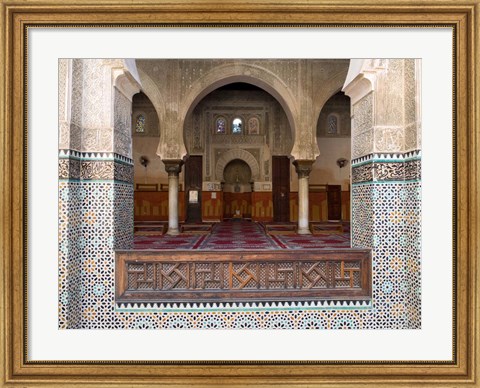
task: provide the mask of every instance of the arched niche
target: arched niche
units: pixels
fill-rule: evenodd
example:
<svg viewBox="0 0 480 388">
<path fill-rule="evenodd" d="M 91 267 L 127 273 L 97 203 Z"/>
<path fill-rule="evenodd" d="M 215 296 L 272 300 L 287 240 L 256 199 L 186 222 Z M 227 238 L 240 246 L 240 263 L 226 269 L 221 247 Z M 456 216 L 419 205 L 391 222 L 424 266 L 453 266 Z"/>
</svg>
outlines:
<svg viewBox="0 0 480 388">
<path fill-rule="evenodd" d="M 217 180 L 221 182 L 224 178 L 224 171 L 227 164 L 234 160 L 238 159 L 244 161 L 250 168 L 252 177 L 252 181 L 258 179 L 260 172 L 260 168 L 258 163 L 254 156 L 246 150 L 239 149 L 235 149 L 223 153 L 216 163 L 215 174 Z"/>
</svg>

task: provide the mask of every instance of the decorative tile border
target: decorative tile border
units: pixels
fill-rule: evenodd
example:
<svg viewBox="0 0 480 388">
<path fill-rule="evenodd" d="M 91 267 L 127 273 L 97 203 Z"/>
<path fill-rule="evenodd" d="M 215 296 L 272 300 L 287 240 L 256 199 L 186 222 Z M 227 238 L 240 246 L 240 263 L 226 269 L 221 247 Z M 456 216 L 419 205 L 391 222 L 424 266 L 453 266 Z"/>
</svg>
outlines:
<svg viewBox="0 0 480 388">
<path fill-rule="evenodd" d="M 375 162 L 373 161 L 380 162 L 384 161 L 387 162 L 404 162 L 413 159 L 421 159 L 421 150 L 414 150 L 404 153 L 374 153 L 363 156 L 358 158 L 352 159 L 351 164 L 352 166 L 356 166 L 363 163 L 370 162 Z"/>
<path fill-rule="evenodd" d="M 356 184 L 364 182 L 393 181 L 413 181 L 421 179 L 421 162 L 419 153 L 410 152 L 404 155 L 398 154 L 372 154 L 352 161 L 352 184 Z"/>
<path fill-rule="evenodd" d="M 374 169 L 374 164 L 375 163 L 371 162 L 369 163 L 365 163 L 361 165 L 357 166 L 352 166 L 352 184 L 354 184 L 364 182 L 369 182 L 373 181 Z"/>
<path fill-rule="evenodd" d="M 116 153 L 110 152 L 82 152 L 74 150 L 68 149 L 59 149 L 59 158 L 62 159 L 67 158 L 72 159 L 93 160 L 97 160 L 108 161 L 106 160 L 121 162 L 133 165 L 133 159 L 124 156 Z"/>
<path fill-rule="evenodd" d="M 80 180 L 80 168 L 81 170 L 80 160 L 73 159 L 69 159 L 65 158 L 66 159 L 59 159 L 59 179 L 67 179 Z"/>
<path fill-rule="evenodd" d="M 410 160 L 405 162 L 404 172 L 405 176 L 404 177 L 405 181 L 421 180 L 421 160 L 415 159 L 417 160 Z"/>
<path fill-rule="evenodd" d="M 305 311 L 312 310 L 318 311 L 320 309 L 368 309 L 372 308 L 372 302 L 369 300 L 362 301 L 344 300 L 316 300 L 318 301 L 290 302 L 278 302 L 232 303 L 170 303 L 166 302 L 162 303 L 116 303 L 115 310 L 119 312 L 181 312 L 230 311 L 234 312 L 262 310 L 260 311 L 291 311 L 300 309 Z"/>
<path fill-rule="evenodd" d="M 68 180 L 115 180 L 121 182 L 133 183 L 134 178 L 133 173 L 133 164 L 131 159 L 112 153 L 82 153 L 72 150 L 60 150 L 59 157 L 59 179 Z"/>
</svg>

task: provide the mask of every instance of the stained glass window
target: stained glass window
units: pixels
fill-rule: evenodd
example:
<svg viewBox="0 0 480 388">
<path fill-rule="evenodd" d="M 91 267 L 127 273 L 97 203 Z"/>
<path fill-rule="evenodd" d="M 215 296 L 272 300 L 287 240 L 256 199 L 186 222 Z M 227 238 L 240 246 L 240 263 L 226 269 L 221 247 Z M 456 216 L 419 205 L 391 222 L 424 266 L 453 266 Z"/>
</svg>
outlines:
<svg viewBox="0 0 480 388">
<path fill-rule="evenodd" d="M 216 119 L 216 133 L 221 134 L 227 133 L 226 132 L 226 120 L 222 117 Z"/>
<path fill-rule="evenodd" d="M 338 132 L 338 120 L 336 116 L 332 114 L 328 116 L 328 123 L 327 130 L 327 134 L 337 134 Z"/>
<path fill-rule="evenodd" d="M 137 116 L 135 126 L 135 132 L 140 133 L 144 133 L 145 131 L 145 116 L 142 114 L 141 114 Z"/>
<path fill-rule="evenodd" d="M 232 123 L 232 133 L 237 134 L 242 133 L 242 120 L 239 118 L 235 118 Z"/>
</svg>

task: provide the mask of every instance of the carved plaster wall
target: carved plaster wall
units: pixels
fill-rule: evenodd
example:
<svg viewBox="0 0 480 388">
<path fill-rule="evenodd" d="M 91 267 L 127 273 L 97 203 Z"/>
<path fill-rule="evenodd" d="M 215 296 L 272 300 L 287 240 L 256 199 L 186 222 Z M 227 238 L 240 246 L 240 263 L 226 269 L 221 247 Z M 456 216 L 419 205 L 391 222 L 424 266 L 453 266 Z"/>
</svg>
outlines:
<svg viewBox="0 0 480 388">
<path fill-rule="evenodd" d="M 157 154 L 157 150 L 160 137 L 159 119 L 156 111 L 150 99 L 143 93 L 134 95 L 132 109 L 132 120 L 131 129 L 133 144 L 133 156 L 134 164 L 135 184 L 166 184 L 168 181 L 168 175 L 160 158 Z M 144 132 L 136 132 L 136 120 L 141 115 L 145 117 L 144 125 Z M 145 157 L 150 161 L 146 167 L 140 163 L 140 157 Z"/>
<path fill-rule="evenodd" d="M 373 100 L 374 98 L 373 93 L 369 93 L 364 97 L 352 106 L 352 158 L 355 158 L 372 153 L 374 148 L 373 143 L 373 124 L 374 120 L 373 115 Z"/>
<path fill-rule="evenodd" d="M 350 99 L 342 92 L 338 92 L 329 99 L 325 104 L 319 116 L 317 127 L 317 136 L 320 137 L 334 138 L 341 137 L 350 137 L 351 135 Z M 328 117 L 335 117 L 335 127 L 336 131 L 333 131 Z"/>
<path fill-rule="evenodd" d="M 187 122 L 195 106 L 208 94 L 221 86 L 234 82 L 247 82 L 266 90 L 279 102 L 287 118 L 294 142 L 292 156 L 298 159 L 313 160 L 319 155 L 318 147 L 315 141 L 317 117 L 325 101 L 333 94 L 341 88 L 347 73 L 349 60 L 268 59 L 262 60 L 206 60 L 137 60 L 138 72 L 143 84 L 148 85 L 151 90 L 145 90 L 147 95 L 159 94 L 161 99 L 151 99 L 157 110 L 162 109 L 157 101 L 164 100 L 165 115 L 160 115 L 160 125 L 162 129 L 162 136 L 157 153 L 163 158 L 181 159 L 186 153 L 182 131 L 184 124 L 195 125 Z"/>
<path fill-rule="evenodd" d="M 131 156 L 130 132 L 131 122 L 131 95 L 127 95 L 121 85 L 115 86 L 115 83 L 123 72 L 123 60 L 69 59 L 61 59 L 59 63 L 59 122 L 60 148 L 80 151 L 113 152 L 126 156 Z M 130 81 L 125 81 L 124 85 Z"/>
<path fill-rule="evenodd" d="M 420 107 L 421 97 L 421 73 L 421 64 L 420 60 L 410 59 L 406 59 L 404 65 L 405 69 L 404 76 L 404 85 L 405 101 L 404 105 L 405 135 L 405 151 L 409 151 L 417 149 L 421 149 L 421 111 Z"/>
<path fill-rule="evenodd" d="M 250 167 L 245 161 L 238 159 L 234 159 L 225 166 L 223 176 L 223 180 L 225 183 L 223 189 L 224 192 L 251 192 L 252 172 Z"/>
<path fill-rule="evenodd" d="M 251 173 L 251 179 L 258 180 L 260 173 L 260 167 L 257 161 L 253 155 L 249 152 L 245 150 L 241 149 L 235 149 L 233 150 L 229 150 L 224 152 L 219 155 L 219 159 L 216 163 L 216 172 L 215 176 L 217 181 L 223 181 L 225 168 L 231 161 L 235 160 L 239 160 L 243 161 L 250 167 Z"/>
<path fill-rule="evenodd" d="M 200 101 L 186 121 L 184 138 L 189 154 L 194 154 L 204 155 L 204 176 L 206 182 L 219 182 L 223 180 L 223 170 L 226 155 L 231 155 L 234 150 L 235 157 L 242 158 L 252 167 L 253 176 L 256 181 L 269 181 L 271 177 L 271 155 L 289 155 L 293 143 L 291 131 L 287 117 L 279 103 L 270 95 L 264 91 L 253 87 L 248 90 L 237 90 L 233 86 L 227 90 L 220 89 L 213 92 Z M 244 126 L 242 133 L 233 133 L 232 128 L 233 119 L 238 117 L 242 119 Z M 218 119 L 225 120 L 225 133 L 216 133 L 216 124 Z"/>
</svg>

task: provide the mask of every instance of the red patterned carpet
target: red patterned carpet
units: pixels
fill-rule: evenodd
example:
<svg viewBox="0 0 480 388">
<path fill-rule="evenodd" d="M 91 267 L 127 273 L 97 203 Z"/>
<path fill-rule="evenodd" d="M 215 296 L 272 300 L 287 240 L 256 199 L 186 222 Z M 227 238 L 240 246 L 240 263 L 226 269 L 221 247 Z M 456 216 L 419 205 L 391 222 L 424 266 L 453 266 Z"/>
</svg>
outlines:
<svg viewBox="0 0 480 388">
<path fill-rule="evenodd" d="M 199 249 L 240 250 L 259 250 L 280 249 L 279 245 L 265 233 L 263 229 L 258 223 L 241 220 L 235 220 L 220 223 L 214 226 L 211 234 L 199 245 Z"/>
<path fill-rule="evenodd" d="M 343 234 L 298 235 L 294 234 L 270 236 L 266 234 L 263 227 L 259 223 L 242 220 L 235 220 L 218 223 L 214 225 L 210 234 L 203 235 L 183 233 L 178 236 L 172 236 L 159 234 L 154 234 L 150 231 L 147 235 L 136 234 L 134 238 L 134 249 L 171 249 L 182 250 L 191 249 L 214 250 L 267 250 L 290 249 L 317 249 L 340 248 L 350 248 L 350 234 L 348 224 Z"/>
<path fill-rule="evenodd" d="M 344 233 L 342 234 L 309 235 L 275 235 L 270 237 L 275 240 L 282 249 L 314 249 L 337 248 L 350 248 L 350 233 Z"/>
<path fill-rule="evenodd" d="M 206 235 L 202 235 L 182 234 L 177 236 L 173 236 L 162 234 L 151 234 L 147 235 L 134 235 L 134 249 L 162 250 L 169 249 L 183 250 L 192 249 L 198 249 L 198 245 L 205 239 Z"/>
</svg>

